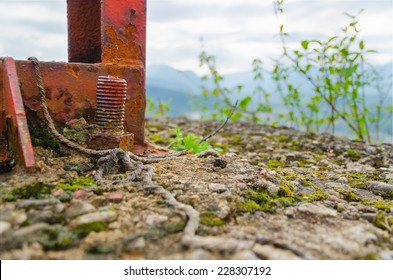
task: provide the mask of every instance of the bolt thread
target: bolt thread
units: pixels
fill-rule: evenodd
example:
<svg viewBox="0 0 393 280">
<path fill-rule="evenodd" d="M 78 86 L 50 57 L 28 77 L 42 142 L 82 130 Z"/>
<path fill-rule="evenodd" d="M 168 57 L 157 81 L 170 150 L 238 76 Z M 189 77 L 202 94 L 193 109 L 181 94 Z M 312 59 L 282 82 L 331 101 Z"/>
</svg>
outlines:
<svg viewBox="0 0 393 280">
<path fill-rule="evenodd" d="M 117 77 L 109 76 L 98 76 L 97 86 L 96 103 L 97 104 L 95 118 L 95 124 L 105 131 L 109 131 L 112 133 L 124 133 L 124 117 L 127 87 L 127 83 L 126 80 Z"/>
</svg>

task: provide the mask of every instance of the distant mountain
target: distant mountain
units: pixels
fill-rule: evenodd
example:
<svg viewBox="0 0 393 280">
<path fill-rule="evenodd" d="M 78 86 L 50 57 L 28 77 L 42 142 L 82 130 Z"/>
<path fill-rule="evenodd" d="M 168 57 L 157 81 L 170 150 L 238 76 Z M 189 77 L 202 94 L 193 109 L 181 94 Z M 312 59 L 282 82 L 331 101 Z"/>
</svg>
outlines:
<svg viewBox="0 0 393 280">
<path fill-rule="evenodd" d="M 147 67 L 147 85 L 168 90 L 191 93 L 199 93 L 201 84 L 200 79 L 194 72 L 190 71 L 180 71 L 176 69 L 166 65 L 153 65 Z"/>
<path fill-rule="evenodd" d="M 147 67 L 147 79 L 146 83 L 147 91 L 147 97 L 151 98 L 156 102 L 162 102 L 169 103 L 171 109 L 170 116 L 175 116 L 184 115 L 186 116 L 199 115 L 193 111 L 192 102 L 203 100 L 201 93 L 201 89 L 202 85 L 208 88 L 213 88 L 213 84 L 211 81 L 201 82 L 200 77 L 191 71 L 180 71 L 166 65 L 153 65 Z M 258 84 L 254 81 L 252 72 L 242 72 L 225 75 L 221 85 L 228 88 L 234 88 L 238 85 L 243 85 L 242 93 L 237 96 L 232 96 L 233 100 L 240 99 L 251 94 Z M 286 109 L 283 103 L 281 96 L 277 93 L 275 83 L 271 78 L 269 74 L 265 73 L 265 79 L 262 85 L 270 95 L 270 104 L 273 108 L 275 113 L 285 113 Z M 294 75 L 289 79 L 289 83 L 300 86 L 301 95 L 306 99 L 313 95 L 312 89 L 308 86 L 303 77 Z M 366 101 L 372 114 L 378 100 L 375 96 L 377 92 L 375 88 L 370 87 L 366 89 Z M 384 132 L 392 142 L 392 123 L 391 116 L 385 115 L 382 123 Z M 377 66 L 376 69 L 382 76 L 388 79 L 392 77 L 392 63 L 381 66 Z M 349 133 L 345 125 L 337 123 L 339 134 L 346 135 Z M 210 108 L 215 100 L 210 99 L 207 103 L 203 102 Z M 392 101 L 392 92 L 388 98 Z M 321 112 L 325 109 L 321 107 Z"/>
</svg>

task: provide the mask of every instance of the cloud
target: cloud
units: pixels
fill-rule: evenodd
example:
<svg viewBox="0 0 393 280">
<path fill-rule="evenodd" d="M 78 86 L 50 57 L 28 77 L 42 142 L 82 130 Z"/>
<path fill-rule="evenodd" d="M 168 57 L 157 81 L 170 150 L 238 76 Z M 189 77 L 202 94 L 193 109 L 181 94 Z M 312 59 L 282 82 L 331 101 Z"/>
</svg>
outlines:
<svg viewBox="0 0 393 280">
<path fill-rule="evenodd" d="M 217 63 L 222 72 L 226 73 L 249 70 L 253 58 L 260 57 L 267 62 L 273 57 L 277 57 L 281 51 L 279 41 L 276 35 L 278 28 L 271 1 L 251 0 L 203 0 L 195 1 L 173 0 L 148 0 L 148 25 L 147 58 L 148 64 L 167 64 L 183 70 L 192 70 L 200 73 L 204 70 L 199 69 L 198 56 L 202 49 L 199 39 L 203 37 L 206 50 L 217 57 Z M 367 47 L 381 51 L 371 57 L 373 63 L 387 63 L 392 61 L 392 1 L 385 0 L 286 0 L 282 19 L 289 34 L 288 42 L 293 46 L 298 46 L 300 39 L 325 39 L 339 32 L 341 27 L 348 23 L 348 18 L 342 13 L 347 12 L 355 14 L 363 7 L 366 11 L 359 16 L 359 26 Z M 43 60 L 67 60 L 67 37 L 66 0 L 38 1 L 0 0 L 0 56 L 10 55 L 21 60 L 33 55 Z"/>
</svg>

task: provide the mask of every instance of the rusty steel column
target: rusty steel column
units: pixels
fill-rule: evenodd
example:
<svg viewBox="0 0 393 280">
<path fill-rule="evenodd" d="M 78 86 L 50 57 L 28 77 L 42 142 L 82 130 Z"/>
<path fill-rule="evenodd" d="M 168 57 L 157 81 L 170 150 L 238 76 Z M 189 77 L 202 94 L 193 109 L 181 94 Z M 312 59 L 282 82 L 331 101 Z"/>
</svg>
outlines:
<svg viewBox="0 0 393 280">
<path fill-rule="evenodd" d="M 139 68 L 131 82 L 121 75 L 118 78 L 125 78 L 129 84 L 136 84 L 132 90 L 128 88 L 127 93 L 125 115 L 125 131 L 135 135 L 135 145 L 145 145 L 144 131 L 146 98 L 145 95 L 145 68 L 146 46 L 146 0 L 67 0 L 68 18 L 69 58 L 69 62 L 82 63 L 92 63 L 111 64 L 115 68 L 118 66 L 127 66 Z"/>
</svg>

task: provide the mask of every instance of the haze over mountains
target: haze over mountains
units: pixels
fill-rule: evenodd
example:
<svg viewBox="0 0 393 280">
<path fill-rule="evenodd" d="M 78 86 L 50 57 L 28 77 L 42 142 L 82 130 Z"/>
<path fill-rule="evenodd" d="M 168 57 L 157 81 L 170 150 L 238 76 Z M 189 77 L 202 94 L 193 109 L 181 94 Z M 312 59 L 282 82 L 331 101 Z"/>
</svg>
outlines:
<svg viewBox="0 0 393 280">
<path fill-rule="evenodd" d="M 199 76 L 191 71 L 179 71 L 167 65 L 153 65 L 147 67 L 147 97 L 152 98 L 154 102 L 162 101 L 169 104 L 171 109 L 169 115 L 172 116 L 178 116 L 182 115 L 193 118 L 201 114 L 193 110 L 192 100 L 203 100 L 201 93 L 201 89 L 203 85 L 208 88 L 213 88 L 213 83 L 208 81 L 202 82 Z M 239 73 L 224 75 L 223 87 L 233 88 L 240 84 L 244 86 L 241 96 L 233 96 L 234 101 L 235 100 L 251 94 L 257 85 L 253 78 L 253 72 L 243 72 Z M 270 93 L 270 104 L 273 108 L 275 113 L 285 111 L 281 96 L 277 94 L 275 82 L 271 78 L 266 72 L 262 86 Z M 385 114 L 384 118 L 382 122 L 384 137 L 384 141 L 392 142 L 392 120 L 390 114 Z M 371 112 L 377 101 L 376 94 L 376 90 L 372 88 L 368 88 L 366 94 L 366 100 Z M 392 63 L 381 66 L 377 66 L 376 70 L 385 77 L 387 83 L 392 76 Z M 312 95 L 312 91 L 306 86 L 301 86 L 301 94 L 306 98 Z M 294 76 L 290 82 L 301 85 L 305 80 L 301 77 Z M 385 105 L 387 106 L 392 105 L 392 92 Z M 347 135 L 348 133 L 343 125 L 339 134 Z M 215 101 L 211 100 L 207 102 L 211 104 Z"/>
</svg>

